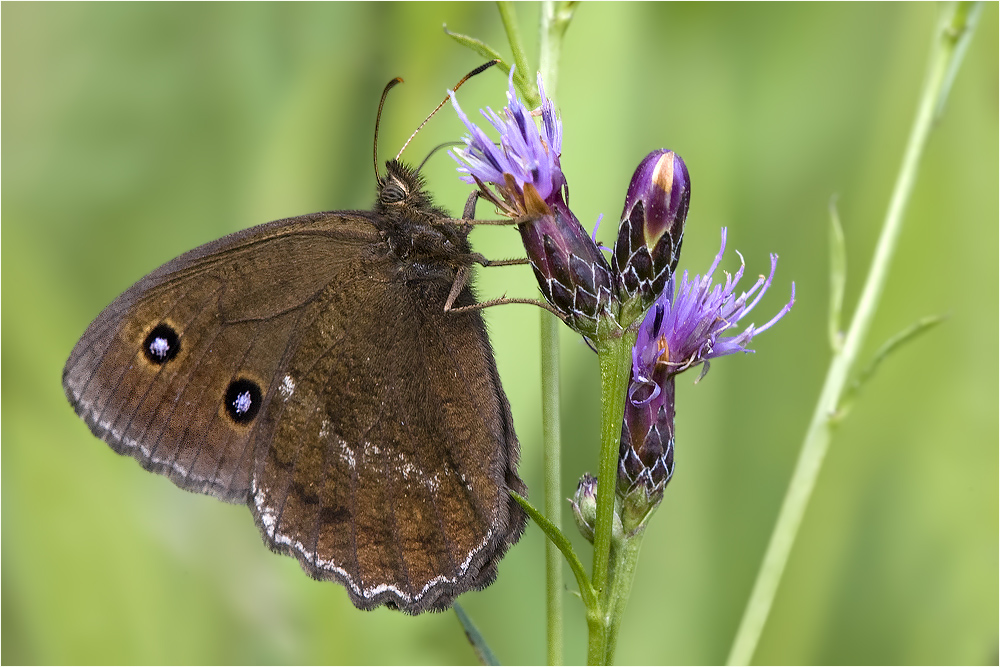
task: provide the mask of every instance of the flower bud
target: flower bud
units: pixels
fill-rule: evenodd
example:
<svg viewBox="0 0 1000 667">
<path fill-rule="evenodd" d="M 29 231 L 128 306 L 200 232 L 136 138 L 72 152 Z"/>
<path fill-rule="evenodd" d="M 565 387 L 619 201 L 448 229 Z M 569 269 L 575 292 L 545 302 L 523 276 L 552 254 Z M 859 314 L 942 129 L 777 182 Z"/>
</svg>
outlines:
<svg viewBox="0 0 1000 667">
<path fill-rule="evenodd" d="M 598 479 L 586 472 L 581 478 L 574 496 L 570 501 L 576 523 L 581 533 L 588 541 L 593 542 L 594 534 L 594 527 L 596 523 L 597 505 L 596 499 Z"/>
<path fill-rule="evenodd" d="M 636 169 L 628 189 L 612 260 L 612 267 L 620 282 L 623 300 L 628 300 L 638 295 L 643 311 L 649 307 L 661 293 L 676 268 L 680 253 L 690 196 L 690 182 L 687 169 L 682 159 L 670 150 L 661 149 L 648 154 Z"/>
<path fill-rule="evenodd" d="M 664 489 L 674 473 L 674 376 L 659 371 L 649 380 L 633 377 L 626 402 L 619 456 L 618 494 L 623 500 L 622 520 L 626 531 L 633 531 L 662 499 Z"/>
<path fill-rule="evenodd" d="M 584 335 L 592 335 L 597 331 L 598 319 L 609 310 L 615 290 L 610 267 L 600 250 L 570 210 L 557 191 L 544 202 L 529 183 L 523 189 L 528 212 L 533 218 L 518 224 L 524 247 L 543 296 L 557 310 L 562 313 L 567 324 Z"/>
<path fill-rule="evenodd" d="M 581 478 L 574 496 L 570 501 L 576 523 L 581 533 L 588 541 L 593 542 L 597 516 L 597 495 L 598 479 L 589 473 L 585 473 Z M 615 504 L 612 531 L 612 540 L 621 541 L 623 534 L 618 502 Z"/>
</svg>

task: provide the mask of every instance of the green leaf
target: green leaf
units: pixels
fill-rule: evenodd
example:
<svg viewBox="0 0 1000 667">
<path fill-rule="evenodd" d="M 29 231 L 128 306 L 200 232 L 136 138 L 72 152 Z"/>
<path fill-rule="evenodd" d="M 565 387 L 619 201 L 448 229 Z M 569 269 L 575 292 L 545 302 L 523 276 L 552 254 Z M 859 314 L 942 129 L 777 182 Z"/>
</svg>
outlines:
<svg viewBox="0 0 1000 667">
<path fill-rule="evenodd" d="M 454 602 L 453 608 L 465 632 L 467 638 L 474 649 L 481 663 L 488 666 L 499 665 L 501 664 L 498 660 L 473 622 L 458 602 Z"/>
<path fill-rule="evenodd" d="M 524 498 L 515 492 L 509 491 L 510 495 L 515 499 L 542 530 L 553 544 L 562 552 L 576 577 L 582 599 L 588 609 L 596 609 L 597 601 L 596 594 L 586 573 L 581 562 L 575 553 L 570 542 L 558 527 L 553 524 Z"/>
<path fill-rule="evenodd" d="M 500 61 L 497 66 L 506 74 L 509 74 L 510 69 L 510 65 L 497 51 L 480 40 L 471 37 L 463 34 L 453 32 L 448 29 L 445 23 L 442 27 L 445 33 L 459 43 L 480 55 L 488 59 L 495 59 Z"/>
<path fill-rule="evenodd" d="M 842 400 L 836 413 L 835 420 L 840 420 L 848 413 L 862 388 L 874 375 L 881 363 L 891 354 L 895 352 L 903 345 L 914 340 L 945 320 L 945 316 L 936 315 L 922 318 L 886 341 L 876 352 L 871 361 L 859 374 L 852 384 L 846 389 Z"/>
</svg>

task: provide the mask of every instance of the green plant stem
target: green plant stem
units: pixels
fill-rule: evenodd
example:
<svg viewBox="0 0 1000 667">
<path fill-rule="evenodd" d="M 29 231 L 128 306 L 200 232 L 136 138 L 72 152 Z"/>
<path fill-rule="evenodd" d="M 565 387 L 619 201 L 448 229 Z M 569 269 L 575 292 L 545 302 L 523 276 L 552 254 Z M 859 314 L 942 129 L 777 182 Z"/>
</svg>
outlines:
<svg viewBox="0 0 1000 667">
<path fill-rule="evenodd" d="M 542 310 L 540 314 L 541 340 L 541 376 L 543 436 L 544 496 L 545 515 L 552 524 L 561 529 L 562 507 L 560 451 L 561 443 L 559 405 L 559 329 L 561 322 L 549 312 Z M 550 539 L 545 544 L 547 615 L 547 660 L 549 665 L 561 665 L 563 661 L 563 590 L 562 555 Z"/>
<path fill-rule="evenodd" d="M 903 216 L 915 183 L 918 167 L 937 111 L 941 109 L 952 77 L 981 10 L 973 2 L 947 5 L 938 25 L 926 80 L 910 136 L 869 272 L 842 348 L 834 353 L 823 387 L 804 440 L 797 463 L 753 589 L 728 658 L 730 665 L 749 665 L 770 610 L 781 578 L 830 442 L 833 423 L 847 379 L 857 362 L 860 349 L 866 338 L 883 291 L 902 225 Z"/>
<path fill-rule="evenodd" d="M 598 348 L 602 393 L 601 446 L 598 472 L 597 513 L 595 524 L 592 581 L 600 606 L 600 624 L 591 624 L 588 640 L 588 664 L 605 664 L 608 658 L 609 612 L 619 601 L 614 599 L 614 594 L 620 592 L 609 580 L 611 576 L 611 550 L 618 466 L 618 458 L 625 399 L 631 363 L 631 351 L 636 339 L 636 332 L 626 331 L 615 337 L 604 337 Z"/>
<path fill-rule="evenodd" d="M 515 3 L 504 0 L 497 0 L 497 5 L 512 52 L 513 62 L 515 69 L 515 82 L 525 99 L 535 106 L 540 103 L 537 92 L 531 84 L 530 71 L 520 35 L 515 9 Z"/>
<path fill-rule="evenodd" d="M 465 632 L 467 638 L 479 659 L 481 664 L 489 666 L 500 664 L 495 655 L 473 621 L 467 614 L 462 606 L 457 601 L 453 604 L 453 608 Z"/>
<path fill-rule="evenodd" d="M 565 534 L 553 524 L 524 498 L 511 490 L 510 495 L 515 499 L 542 530 L 553 544 L 560 550 L 567 561 L 578 583 L 580 596 L 584 604 L 588 609 L 597 607 L 596 595 L 592 587 L 583 565 Z"/>
<path fill-rule="evenodd" d="M 542 311 L 540 315 L 543 439 L 543 451 L 546 518 L 560 530 L 563 496 L 561 489 L 561 448 L 559 422 L 559 328 L 561 324 L 550 312 Z M 563 580 L 561 554 L 551 540 L 546 540 L 547 662 L 551 665 L 561 665 L 563 661 Z M 543 4 L 540 31 L 540 72 L 546 84 L 546 92 L 551 99 L 556 99 L 559 57 L 568 19 L 557 25 L 557 14 L 550 1 Z M 504 3 L 498 3 L 511 42 L 517 69 L 529 80 L 524 52 L 515 28 L 508 24 L 511 13 Z"/>
<path fill-rule="evenodd" d="M 559 59 L 561 55 L 563 38 L 567 29 L 577 3 L 573 2 L 547 0 L 542 3 L 541 20 L 539 70 L 545 84 L 546 94 L 552 99 L 554 95 L 548 91 L 555 91 L 558 86 Z"/>
<path fill-rule="evenodd" d="M 602 664 L 612 665 L 620 627 L 631 590 L 644 532 L 644 526 L 633 535 L 622 541 L 620 545 L 612 548 L 611 559 L 611 577 L 609 583 L 610 593 L 609 597 L 610 607 L 607 614 L 607 635 Z"/>
</svg>

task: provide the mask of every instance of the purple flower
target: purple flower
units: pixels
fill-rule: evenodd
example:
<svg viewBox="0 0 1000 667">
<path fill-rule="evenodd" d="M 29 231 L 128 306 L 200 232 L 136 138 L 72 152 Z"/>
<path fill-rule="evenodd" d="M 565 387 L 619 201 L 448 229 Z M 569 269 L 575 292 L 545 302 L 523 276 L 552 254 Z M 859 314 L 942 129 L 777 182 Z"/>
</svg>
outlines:
<svg viewBox="0 0 1000 667">
<path fill-rule="evenodd" d="M 508 103 L 499 115 L 488 108 L 481 113 L 500 134 L 500 146 L 495 145 L 462 111 L 451 92 L 453 106 L 470 133 L 464 138 L 465 148 L 449 154 L 460 164 L 458 169 L 464 181 L 477 184 L 480 194 L 495 205 L 502 214 L 515 219 L 528 257 L 543 295 L 568 325 L 588 337 L 596 333 L 599 319 L 610 314 L 617 292 L 609 263 L 568 206 L 568 185 L 559 162 L 562 129 L 553 104 L 545 95 L 540 75 L 537 86 L 543 103 L 537 112 L 529 112 L 514 90 L 512 68 L 507 95 Z M 532 119 L 540 114 L 541 128 Z"/>
<path fill-rule="evenodd" d="M 736 327 L 757 304 L 772 282 L 777 260 L 777 255 L 771 255 L 771 273 L 766 279 L 762 275 L 749 290 L 736 296 L 736 287 L 744 272 L 743 263 L 735 275 L 726 274 L 725 284 L 713 284 L 712 275 L 723 257 L 726 241 L 726 231 L 723 227 L 720 251 L 706 274 L 691 279 L 685 271 L 679 282 L 674 275 L 641 324 L 633 353 L 633 361 L 623 423 L 619 457 L 618 492 L 625 502 L 622 519 L 628 529 L 637 526 L 660 501 L 664 488 L 674 472 L 674 454 L 675 378 L 677 374 L 703 363 L 702 376 L 707 372 L 710 359 L 738 352 L 750 352 L 747 346 L 755 335 L 771 327 L 789 311 L 794 302 L 794 282 L 790 301 L 764 325 L 758 328 L 752 324 L 734 336 L 722 337 L 725 332 Z"/>
<path fill-rule="evenodd" d="M 626 300 L 639 295 L 640 313 L 650 307 L 661 293 L 676 267 L 679 258 L 690 199 L 690 178 L 684 161 L 672 151 L 661 149 L 648 154 L 635 171 L 628 189 L 612 261 L 613 273 L 619 277 L 622 296 Z"/>
<path fill-rule="evenodd" d="M 524 190 L 528 184 L 542 201 L 549 202 L 552 197 L 561 195 L 567 184 L 559 162 L 562 129 L 553 104 L 545 95 L 540 74 L 537 83 L 542 103 L 538 111 L 530 113 L 518 97 L 513 82 L 514 67 L 511 67 L 507 103 L 500 116 L 488 107 L 480 112 L 500 134 L 500 146 L 496 145 L 461 109 L 453 91 L 449 91 L 454 108 L 470 134 L 463 138 L 466 147 L 458 153 L 449 150 L 449 154 L 459 163 L 458 171 L 467 175 L 460 177 L 465 182 L 478 184 L 483 195 L 499 207 L 503 213 L 513 218 L 522 217 L 530 213 Z M 541 130 L 532 119 L 532 115 L 541 115 Z M 492 192 L 484 184 L 492 185 L 500 198 L 492 198 Z"/>
<path fill-rule="evenodd" d="M 733 275 L 726 274 L 725 284 L 713 284 L 712 275 L 723 257 L 726 243 L 726 229 L 722 228 L 722 247 L 707 273 L 690 279 L 686 270 L 678 283 L 676 275 L 669 283 L 665 292 L 648 312 L 640 327 L 636 344 L 633 350 L 633 373 L 635 382 L 641 384 L 655 384 L 654 377 L 658 368 L 671 376 L 703 363 L 702 377 L 707 373 L 710 359 L 739 352 L 752 352 L 747 346 L 754 336 L 770 328 L 790 310 L 794 302 L 794 282 L 790 301 L 761 328 L 751 324 L 736 336 L 722 337 L 725 332 L 735 328 L 754 308 L 771 285 L 777 261 L 777 255 L 771 254 L 771 270 L 768 277 L 760 276 L 750 290 L 735 296 L 736 287 L 744 272 L 744 265 Z"/>
</svg>

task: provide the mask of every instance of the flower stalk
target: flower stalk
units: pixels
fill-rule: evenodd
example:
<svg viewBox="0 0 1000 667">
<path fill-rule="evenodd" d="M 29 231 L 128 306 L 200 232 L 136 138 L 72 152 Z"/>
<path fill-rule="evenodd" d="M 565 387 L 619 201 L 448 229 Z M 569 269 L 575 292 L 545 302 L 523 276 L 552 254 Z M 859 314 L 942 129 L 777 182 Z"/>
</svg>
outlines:
<svg viewBox="0 0 1000 667">
<path fill-rule="evenodd" d="M 540 335 L 543 441 L 543 460 L 545 471 L 544 493 L 546 517 L 557 527 L 561 527 L 562 508 L 561 465 L 559 346 L 560 322 L 549 312 L 539 312 Z M 560 553 L 551 541 L 546 540 L 546 571 L 547 660 L 549 665 L 563 665 L 563 596 L 564 586 Z M 539 71 L 542 79 L 548 82 L 550 94 L 554 100 L 557 90 L 559 57 L 562 50 L 562 40 L 572 16 L 572 9 L 548 0 L 542 4 L 540 27 L 540 56 Z M 515 50 L 515 56 L 523 51 L 518 43 Z M 523 72 L 526 76 L 529 71 L 525 65 Z"/>
</svg>

